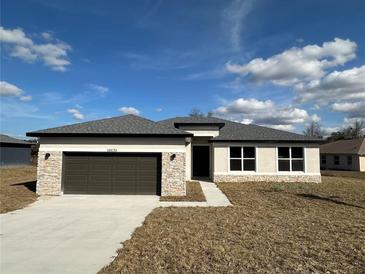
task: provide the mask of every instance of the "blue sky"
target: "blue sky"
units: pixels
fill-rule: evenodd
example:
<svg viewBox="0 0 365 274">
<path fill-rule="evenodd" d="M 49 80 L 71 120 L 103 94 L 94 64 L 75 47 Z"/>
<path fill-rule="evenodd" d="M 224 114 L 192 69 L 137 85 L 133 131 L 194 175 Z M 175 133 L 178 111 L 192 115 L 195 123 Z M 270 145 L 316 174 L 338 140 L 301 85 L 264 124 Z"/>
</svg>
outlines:
<svg viewBox="0 0 365 274">
<path fill-rule="evenodd" d="M 246 123 L 254 123 L 292 131 L 302 132 L 303 126 L 311 121 L 317 121 L 329 131 L 365 117 L 365 1 L 276 1 L 272 0 L 196 1 L 88 1 L 6 0 L 1 2 L 1 132 L 15 136 L 24 136 L 27 131 L 131 113 L 155 120 L 188 114 L 193 107 L 205 112 L 212 111 L 214 115 Z"/>
</svg>

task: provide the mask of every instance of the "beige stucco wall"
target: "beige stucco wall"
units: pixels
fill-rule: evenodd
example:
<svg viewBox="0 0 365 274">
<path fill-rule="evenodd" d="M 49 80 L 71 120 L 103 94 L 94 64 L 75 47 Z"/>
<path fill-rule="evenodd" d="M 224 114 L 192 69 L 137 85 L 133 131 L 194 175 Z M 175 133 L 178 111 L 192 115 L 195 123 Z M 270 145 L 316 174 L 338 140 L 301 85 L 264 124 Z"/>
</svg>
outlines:
<svg viewBox="0 0 365 274">
<path fill-rule="evenodd" d="M 254 180 L 260 178 L 264 180 L 274 178 L 278 176 L 285 180 L 305 181 L 305 178 L 316 182 L 320 181 L 319 147 L 316 145 L 304 145 L 305 168 L 305 172 L 279 172 L 277 169 L 277 146 L 298 146 L 298 144 L 263 144 L 258 143 L 254 144 L 250 143 L 213 143 L 214 159 L 214 176 L 215 180 L 224 181 L 225 176 L 236 177 L 236 179 L 229 179 L 232 181 L 239 180 L 240 177 L 246 181 L 258 177 Z M 229 166 L 228 162 L 229 158 L 229 146 L 256 146 L 256 171 L 249 171 L 245 172 L 235 171 L 229 171 Z"/>
<path fill-rule="evenodd" d="M 320 171 L 320 157 L 319 148 L 317 147 L 306 147 L 305 150 L 305 155 L 306 161 L 305 159 L 306 168 L 306 172 L 309 173 L 319 173 Z"/>
<path fill-rule="evenodd" d="M 272 159 L 276 159 L 276 147 L 270 146 L 266 146 L 261 147 L 257 147 L 256 150 L 257 157 L 256 158 L 256 162 L 257 168 L 256 166 L 257 173 L 276 173 L 277 166 L 277 162 Z"/>
<path fill-rule="evenodd" d="M 227 147 L 225 146 L 221 146 L 214 144 L 213 147 L 214 163 L 213 168 L 214 166 L 214 173 L 223 173 L 228 171 L 228 154 Z"/>
<path fill-rule="evenodd" d="M 364 157 L 361 157 L 357 155 L 337 154 L 321 154 L 321 168 L 324 169 L 345 170 L 360 171 L 361 169 L 361 161 L 362 161 Z M 339 165 L 335 165 L 334 162 L 334 156 L 339 156 Z M 347 159 L 348 155 L 352 157 L 352 165 L 348 165 L 347 163 Z M 326 156 L 326 164 L 322 164 L 322 156 Z M 364 163 L 365 164 L 364 162 L 363 166 L 364 167 Z M 364 169 L 363 167 L 363 171 L 364 171 Z"/>
</svg>

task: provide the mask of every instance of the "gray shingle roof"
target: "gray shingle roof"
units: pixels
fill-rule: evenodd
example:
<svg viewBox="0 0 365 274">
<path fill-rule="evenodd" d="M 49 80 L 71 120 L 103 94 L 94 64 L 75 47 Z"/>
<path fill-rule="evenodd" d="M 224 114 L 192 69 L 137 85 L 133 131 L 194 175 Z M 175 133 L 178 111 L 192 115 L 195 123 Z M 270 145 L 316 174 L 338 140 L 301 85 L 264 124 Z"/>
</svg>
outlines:
<svg viewBox="0 0 365 274">
<path fill-rule="evenodd" d="M 83 135 L 129 135 L 133 136 L 137 135 L 146 136 L 152 135 L 167 136 L 190 136 L 191 134 L 178 129 L 161 124 L 155 122 L 135 115 L 126 115 L 105 119 L 97 120 L 75 124 L 52 128 L 30 132 L 27 133 L 27 136 L 41 136 L 70 135 L 74 136 Z"/>
<path fill-rule="evenodd" d="M 34 144 L 34 142 L 30 142 L 14 138 L 4 134 L 0 134 L 0 143 L 14 144 L 27 145 L 31 146 L 30 145 Z"/>
<path fill-rule="evenodd" d="M 365 138 L 359 138 L 361 139 L 340 140 L 333 142 L 321 145 L 320 148 L 320 153 L 333 154 L 348 154 L 361 155 L 365 155 Z"/>
<path fill-rule="evenodd" d="M 322 140 L 320 139 L 306 136 L 299 134 L 270 128 L 251 124 L 247 125 L 219 118 L 213 117 L 178 117 L 170 119 L 165 120 L 158 122 L 165 125 L 174 126 L 175 123 L 180 124 L 185 123 L 189 124 L 210 123 L 215 123 L 217 124 L 224 123 L 224 125 L 220 130 L 220 135 L 212 139 L 214 141 L 291 141 L 295 142 L 299 141 L 302 142 L 319 142 Z"/>
</svg>

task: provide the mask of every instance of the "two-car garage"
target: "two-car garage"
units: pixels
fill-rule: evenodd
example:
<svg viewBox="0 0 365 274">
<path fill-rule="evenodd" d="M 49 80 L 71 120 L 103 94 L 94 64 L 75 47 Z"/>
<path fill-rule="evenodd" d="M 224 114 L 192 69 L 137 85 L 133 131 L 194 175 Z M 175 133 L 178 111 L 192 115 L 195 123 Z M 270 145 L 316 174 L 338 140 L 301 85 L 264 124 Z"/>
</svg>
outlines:
<svg viewBox="0 0 365 274">
<path fill-rule="evenodd" d="M 64 194 L 116 194 L 139 195 L 160 195 L 161 187 L 161 154 L 157 153 L 69 153 L 65 152 L 63 158 L 62 185 Z"/>
</svg>

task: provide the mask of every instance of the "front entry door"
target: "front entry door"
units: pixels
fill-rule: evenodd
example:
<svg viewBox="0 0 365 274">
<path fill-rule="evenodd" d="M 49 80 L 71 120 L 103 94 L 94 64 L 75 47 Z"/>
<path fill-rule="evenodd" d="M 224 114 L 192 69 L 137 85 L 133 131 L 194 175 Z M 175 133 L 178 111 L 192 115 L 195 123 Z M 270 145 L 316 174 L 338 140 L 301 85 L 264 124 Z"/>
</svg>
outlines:
<svg viewBox="0 0 365 274">
<path fill-rule="evenodd" d="M 193 146 L 193 177 L 210 177 L 210 146 Z"/>
</svg>

